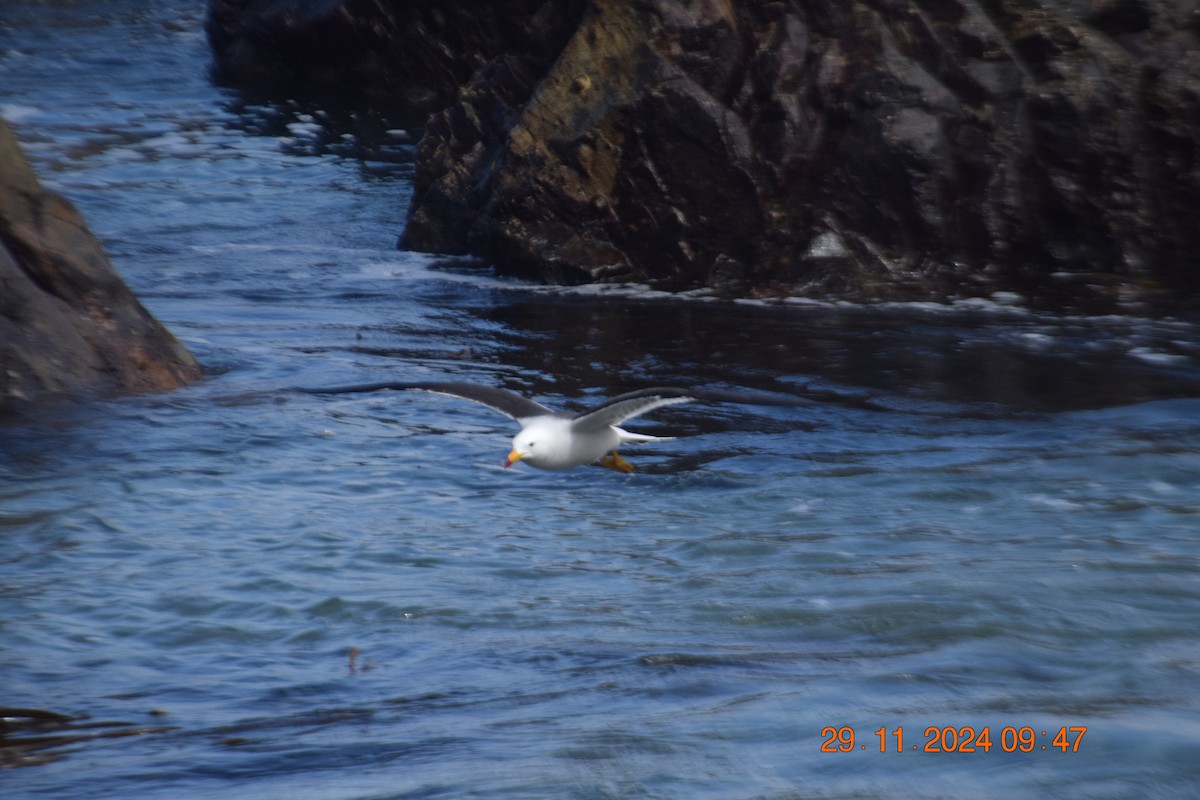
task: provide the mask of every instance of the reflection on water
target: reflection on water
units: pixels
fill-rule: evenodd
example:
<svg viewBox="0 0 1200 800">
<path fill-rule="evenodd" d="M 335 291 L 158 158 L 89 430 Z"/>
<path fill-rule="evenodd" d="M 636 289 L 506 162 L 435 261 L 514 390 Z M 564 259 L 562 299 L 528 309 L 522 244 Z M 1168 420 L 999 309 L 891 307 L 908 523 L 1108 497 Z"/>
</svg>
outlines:
<svg viewBox="0 0 1200 800">
<path fill-rule="evenodd" d="M 1200 391 L 1200 342 L 1191 323 L 1134 319 L 1058 319 L 998 307 L 973 311 L 902 306 L 888 309 L 851 307 L 735 305 L 700 302 L 622 300 L 597 304 L 592 295 L 575 299 L 529 300 L 482 309 L 479 315 L 512 331 L 512 359 L 527 354 L 523 368 L 556 376 L 579 376 L 567 393 L 599 386 L 609 388 L 658 382 L 687 385 L 710 380 L 715 373 L 735 370 L 741 382 L 766 388 L 802 375 L 826 383 L 940 401 L 999 404 L 1010 410 L 1055 411 L 1113 406 L 1171 397 L 1195 397 Z"/>
<path fill-rule="evenodd" d="M 210 367 L 209 379 L 175 394 L 53 407 L 0 437 L 0 705 L 69 714 L 68 726 L 119 720 L 122 728 L 58 731 L 3 776 L 5 796 L 79 798 L 688 797 L 1091 796 L 1191 797 L 1196 783 L 1200 606 L 1200 413 L 1197 320 L 1044 316 L 999 303 L 942 308 L 728 303 L 626 290 L 535 288 L 494 278 L 480 265 L 442 263 L 392 247 L 407 203 L 413 123 L 382 108 L 360 113 L 325 101 L 246 98 L 209 86 L 196 4 L 85 0 L 67 5 L 16 1 L 0 11 L 0 100 L 45 177 L 79 205 L 142 298 Z M 439 375 L 503 385 L 564 407 L 644 384 L 705 384 L 802 396 L 802 407 L 678 406 L 629 425 L 678 439 L 627 452 L 640 472 L 502 470 L 512 423 L 473 404 L 428 395 L 306 396 L 279 387 Z M 880 754 L 874 730 L 902 728 L 917 743 L 928 726 L 989 729 L 1088 727 L 1078 753 L 1048 750 Z M 824 727 L 852 727 L 867 750 L 821 753 Z"/>
</svg>

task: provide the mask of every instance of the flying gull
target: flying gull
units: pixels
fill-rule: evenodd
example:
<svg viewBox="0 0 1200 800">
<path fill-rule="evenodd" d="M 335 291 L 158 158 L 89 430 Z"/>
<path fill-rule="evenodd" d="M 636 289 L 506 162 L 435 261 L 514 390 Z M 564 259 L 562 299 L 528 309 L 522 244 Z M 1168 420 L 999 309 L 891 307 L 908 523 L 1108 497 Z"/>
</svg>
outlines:
<svg viewBox="0 0 1200 800">
<path fill-rule="evenodd" d="M 632 472 L 634 467 L 617 453 L 617 447 L 629 443 L 644 443 L 674 439 L 626 431 L 618 425 L 626 420 L 666 406 L 695 401 L 795 406 L 802 402 L 796 398 L 701 389 L 666 387 L 648 388 L 621 394 L 578 413 L 558 412 L 515 393 L 491 386 L 460 382 L 414 381 L 409 382 L 384 382 L 322 388 L 299 388 L 302 392 L 317 394 L 364 393 L 385 390 L 410 390 L 431 392 L 473 401 L 506 415 L 521 425 L 504 464 L 505 469 L 519 461 L 544 470 L 563 470 L 589 464 L 594 464 L 625 473 Z"/>
</svg>

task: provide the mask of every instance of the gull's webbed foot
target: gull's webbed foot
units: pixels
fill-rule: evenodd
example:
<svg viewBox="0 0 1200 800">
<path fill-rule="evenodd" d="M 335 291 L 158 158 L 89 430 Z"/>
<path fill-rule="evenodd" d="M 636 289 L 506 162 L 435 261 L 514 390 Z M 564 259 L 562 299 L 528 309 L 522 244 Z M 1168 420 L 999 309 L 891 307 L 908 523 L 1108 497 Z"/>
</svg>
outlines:
<svg viewBox="0 0 1200 800">
<path fill-rule="evenodd" d="M 614 450 L 608 455 L 601 458 L 597 463 L 600 466 L 627 474 L 634 471 L 634 466 L 629 462 L 624 459 Z"/>
</svg>

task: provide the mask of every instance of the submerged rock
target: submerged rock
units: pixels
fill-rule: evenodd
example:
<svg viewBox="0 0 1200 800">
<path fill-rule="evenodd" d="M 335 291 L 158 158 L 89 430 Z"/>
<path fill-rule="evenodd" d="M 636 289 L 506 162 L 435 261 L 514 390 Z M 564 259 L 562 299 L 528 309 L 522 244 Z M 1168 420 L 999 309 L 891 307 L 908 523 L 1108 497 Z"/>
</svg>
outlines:
<svg viewBox="0 0 1200 800">
<path fill-rule="evenodd" d="M 871 0 L 796 2 L 696 0 L 591 0 L 582 11 L 559 14 L 554 34 L 530 47 L 532 33 L 553 3 L 495 3 L 487 14 L 518 10 L 502 33 L 490 25 L 466 26 L 451 50 L 445 32 L 388 23 L 383 52 L 402 54 L 434 48 L 444 76 L 468 77 L 451 103 L 431 118 L 419 147 L 415 192 L 403 245 L 441 253 L 474 253 L 504 272 L 558 282 L 633 280 L 681 289 L 707 286 L 731 294 L 923 298 L 1005 291 L 1114 300 L 1157 287 L 1193 296 L 1200 287 L 1200 131 L 1200 11 L 1172 0 Z M 381 14 L 376 3 L 291 0 L 257 7 L 324 9 L 325 14 L 357 14 L 360 27 Z M 457 19 L 470 3 L 402 3 L 409 15 Z M 413 70 L 391 74 L 445 96 L 449 81 L 432 81 Z M 264 12 L 244 12 L 242 29 L 268 24 Z M 213 18 L 229 19 L 232 1 L 215 0 Z M 256 54 L 275 66 L 288 61 L 278 48 Z"/>
<path fill-rule="evenodd" d="M 108 394 L 172 389 L 200 376 L 201 368 L 187 350 L 147 312 L 113 268 L 76 209 L 64 197 L 42 188 L 6 122 L 0 119 L 0 288 L 0 415 L 14 411 L 44 395 Z"/>
</svg>

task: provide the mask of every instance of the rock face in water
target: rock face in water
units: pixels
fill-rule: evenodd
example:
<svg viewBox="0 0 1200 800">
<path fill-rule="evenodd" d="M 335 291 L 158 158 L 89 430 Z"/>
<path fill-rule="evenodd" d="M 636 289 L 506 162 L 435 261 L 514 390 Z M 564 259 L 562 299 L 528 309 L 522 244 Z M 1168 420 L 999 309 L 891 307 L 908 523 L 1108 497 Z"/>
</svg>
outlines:
<svg viewBox="0 0 1200 800">
<path fill-rule="evenodd" d="M 69 201 L 41 187 L 7 124 L 0 119 L 0 368 L 0 415 L 18 410 L 45 394 L 107 394 L 171 389 L 198 377 L 201 369 L 189 352 L 146 311 L 112 267 L 99 244 Z"/>
<path fill-rule="evenodd" d="M 432 116 L 419 147 L 415 195 L 403 243 L 415 249 L 482 256 L 503 272 L 558 282 L 636 280 L 681 289 L 709 286 L 728 293 L 910 298 L 1012 291 L 1115 299 L 1137 288 L 1195 294 L 1200 280 L 1200 14 L 1193 3 L 1170 0 L 816 0 L 805 2 L 698 0 L 598 0 L 555 13 L 553 29 L 538 26 L 556 3 L 490 3 L 484 17 L 510 20 L 504 30 L 490 23 L 459 28 L 453 47 L 446 31 L 419 25 L 372 24 L 387 15 L 376 3 L 287 1 L 265 4 L 214 0 L 212 37 L 227 68 L 251 47 L 258 70 L 279 70 L 296 59 L 294 20 L 323 17 L 380 33 L 377 62 L 433 51 L 430 69 L 398 67 L 385 78 L 404 97 L 420 88 L 442 98 L 453 82 L 469 75 L 448 106 Z M 406 14 L 452 22 L 473 14 L 474 4 L 408 2 Z M 302 60 L 336 56 L 311 38 Z"/>
</svg>

